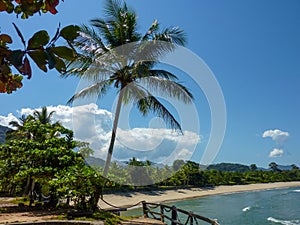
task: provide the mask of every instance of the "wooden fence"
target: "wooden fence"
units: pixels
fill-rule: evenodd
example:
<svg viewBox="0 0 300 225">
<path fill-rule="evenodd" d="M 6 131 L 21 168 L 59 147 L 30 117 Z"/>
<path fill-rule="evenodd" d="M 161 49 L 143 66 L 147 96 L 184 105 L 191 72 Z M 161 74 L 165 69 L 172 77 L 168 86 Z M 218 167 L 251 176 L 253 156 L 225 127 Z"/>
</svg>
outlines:
<svg viewBox="0 0 300 225">
<path fill-rule="evenodd" d="M 212 225 L 219 225 L 219 223 L 215 220 L 204 217 L 200 215 L 194 214 L 193 212 L 189 212 L 175 207 L 176 206 L 170 206 L 162 204 L 153 203 L 149 203 L 144 201 L 142 203 L 143 207 L 143 211 L 144 217 L 149 218 L 153 218 L 165 223 L 169 222 L 172 225 L 196 225 L 200 224 L 199 221 L 203 221 Z"/>
</svg>

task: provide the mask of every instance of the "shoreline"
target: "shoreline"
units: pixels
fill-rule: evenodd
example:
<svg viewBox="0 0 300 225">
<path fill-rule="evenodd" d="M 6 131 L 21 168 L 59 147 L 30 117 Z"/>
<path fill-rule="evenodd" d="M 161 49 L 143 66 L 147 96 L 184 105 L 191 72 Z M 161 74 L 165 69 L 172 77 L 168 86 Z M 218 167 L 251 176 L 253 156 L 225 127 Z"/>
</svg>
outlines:
<svg viewBox="0 0 300 225">
<path fill-rule="evenodd" d="M 139 207 L 141 206 L 140 202 L 143 201 L 154 203 L 158 203 L 175 202 L 181 200 L 185 200 L 195 198 L 199 198 L 208 196 L 212 195 L 229 194 L 237 193 L 242 192 L 255 191 L 273 189 L 295 187 L 300 187 L 300 181 L 294 181 L 292 182 L 283 182 L 267 183 L 263 183 L 244 185 L 238 185 L 218 186 L 210 188 L 182 188 L 170 190 L 156 190 L 152 191 L 130 192 L 126 192 L 114 194 L 104 194 L 103 197 L 104 200 L 114 206 L 121 208 L 126 208 L 128 207 L 133 208 L 132 206 Z M 98 205 L 102 209 L 112 209 L 115 208 L 107 204 L 100 200 Z"/>
</svg>

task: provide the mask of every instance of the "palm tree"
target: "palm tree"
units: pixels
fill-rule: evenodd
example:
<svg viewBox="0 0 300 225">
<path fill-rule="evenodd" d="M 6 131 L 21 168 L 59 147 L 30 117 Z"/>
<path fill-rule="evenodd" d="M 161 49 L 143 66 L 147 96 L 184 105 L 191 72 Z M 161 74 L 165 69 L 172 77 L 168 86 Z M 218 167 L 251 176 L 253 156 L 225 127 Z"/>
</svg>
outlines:
<svg viewBox="0 0 300 225">
<path fill-rule="evenodd" d="M 17 119 L 20 121 L 11 121 L 10 120 L 9 125 L 15 128 L 6 132 L 6 141 L 8 141 L 14 139 L 21 139 L 25 138 L 27 139 L 31 139 L 32 137 L 31 133 L 27 131 L 24 127 L 26 124 L 34 119 L 31 115 L 27 116 L 25 115 L 23 115 L 19 118 Z"/>
<path fill-rule="evenodd" d="M 69 64 L 69 70 L 63 77 L 67 77 L 72 75 L 92 81 L 93 83 L 72 96 L 68 103 L 72 103 L 76 99 L 96 95 L 103 96 L 112 86 L 118 90 L 118 98 L 113 125 L 111 138 L 104 170 L 103 175 L 107 175 L 112 156 L 113 150 L 121 107 L 123 103 L 133 102 L 144 116 L 151 112 L 164 119 L 170 127 L 182 132 L 180 124 L 170 112 L 153 94 L 160 93 L 166 96 L 175 98 L 186 103 L 191 103 L 193 98 L 188 89 L 178 82 L 178 78 L 174 74 L 163 69 L 159 69 L 155 68 L 159 61 L 159 57 L 163 56 L 172 51 L 179 45 L 184 45 L 186 41 L 184 32 L 177 27 L 171 27 L 160 30 L 159 23 L 155 20 L 148 30 L 144 35 L 137 31 L 137 16 L 135 12 L 127 7 L 126 3 L 118 0 L 107 0 L 104 9 L 106 19 L 99 18 L 91 20 L 91 28 L 84 24 L 81 28 L 80 36 L 75 43 L 78 51 L 78 58 Z"/>
<path fill-rule="evenodd" d="M 47 107 L 42 107 L 42 108 L 41 112 L 36 110 L 34 111 L 33 115 L 35 119 L 36 120 L 40 121 L 43 124 L 50 124 L 51 122 L 51 118 L 53 114 L 56 111 L 50 111 L 52 112 L 48 113 Z"/>
</svg>

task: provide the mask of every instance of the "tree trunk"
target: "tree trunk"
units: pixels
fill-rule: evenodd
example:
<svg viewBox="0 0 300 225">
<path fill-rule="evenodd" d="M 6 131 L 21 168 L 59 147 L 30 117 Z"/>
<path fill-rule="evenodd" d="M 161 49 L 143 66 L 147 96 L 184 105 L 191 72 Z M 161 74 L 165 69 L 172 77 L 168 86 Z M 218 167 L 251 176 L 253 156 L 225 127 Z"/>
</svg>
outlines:
<svg viewBox="0 0 300 225">
<path fill-rule="evenodd" d="M 105 177 L 107 176 L 111 161 L 113 150 L 114 145 L 115 141 L 117 128 L 120 114 L 122 104 L 123 94 L 123 88 L 121 88 L 118 98 L 118 100 L 115 115 L 112 132 L 110 143 L 106 160 L 104 169 L 103 176 Z"/>
<path fill-rule="evenodd" d="M 98 203 L 100 199 L 102 196 L 102 186 L 97 186 L 95 192 L 92 194 L 92 198 L 90 200 L 90 206 L 93 211 L 99 210 L 98 209 Z"/>
</svg>

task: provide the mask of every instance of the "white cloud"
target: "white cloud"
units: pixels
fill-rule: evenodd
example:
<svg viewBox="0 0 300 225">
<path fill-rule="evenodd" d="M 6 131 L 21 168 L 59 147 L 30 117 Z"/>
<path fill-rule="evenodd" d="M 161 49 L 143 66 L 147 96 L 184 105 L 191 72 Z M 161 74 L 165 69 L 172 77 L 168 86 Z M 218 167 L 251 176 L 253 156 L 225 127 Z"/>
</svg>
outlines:
<svg viewBox="0 0 300 225">
<path fill-rule="evenodd" d="M 118 129 L 114 150 L 113 157 L 116 160 L 127 160 L 130 158 L 135 157 L 143 160 L 147 159 L 156 162 L 172 162 L 176 159 L 180 159 L 189 160 L 201 138 L 198 134 L 188 131 L 184 131 L 184 135 L 179 134 L 169 129 L 159 128 L 133 128 L 125 130 L 123 129 Z M 76 138 L 81 141 L 89 142 L 92 149 L 94 149 L 94 156 L 105 159 L 109 144 L 111 133 L 113 117 L 112 113 L 103 109 L 99 109 L 96 104 L 90 104 L 73 107 L 63 105 L 53 106 L 48 106 L 47 108 L 49 112 L 54 111 L 53 117 L 53 121 L 60 121 L 62 125 L 69 129 L 72 129 Z M 7 125 L 9 121 L 17 119 L 12 113 L 7 116 L 0 116 L 0 124 Z M 41 108 L 35 109 L 25 108 L 18 111 L 19 117 L 23 114 L 31 114 L 36 110 L 41 110 Z"/>
<path fill-rule="evenodd" d="M 277 148 L 273 149 L 269 154 L 269 157 L 279 157 L 283 156 L 284 152 L 282 149 L 278 149 Z"/>
<path fill-rule="evenodd" d="M 264 138 L 271 137 L 273 141 L 274 141 L 279 145 L 283 145 L 283 144 L 289 136 L 289 133 L 284 131 L 278 130 L 280 129 L 277 129 L 273 130 L 267 130 L 263 133 L 262 137 Z"/>
<path fill-rule="evenodd" d="M 116 146 L 114 152 L 116 153 L 115 158 L 119 160 L 125 160 L 129 158 L 135 157 L 144 160 L 148 159 L 149 160 L 160 163 L 172 163 L 176 159 L 182 159 L 186 160 L 190 159 L 197 145 L 200 141 L 200 136 L 195 133 L 187 131 L 184 132 L 184 135 L 179 134 L 169 129 L 138 128 L 134 128 L 134 129 L 126 131 L 118 129 Z"/>
<path fill-rule="evenodd" d="M 11 113 L 10 113 L 6 116 L 1 116 L 0 114 L 0 125 L 8 127 L 10 127 L 9 124 L 9 122 L 14 121 L 18 121 L 17 117 L 16 117 Z"/>
</svg>

